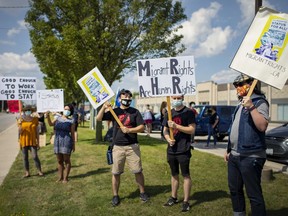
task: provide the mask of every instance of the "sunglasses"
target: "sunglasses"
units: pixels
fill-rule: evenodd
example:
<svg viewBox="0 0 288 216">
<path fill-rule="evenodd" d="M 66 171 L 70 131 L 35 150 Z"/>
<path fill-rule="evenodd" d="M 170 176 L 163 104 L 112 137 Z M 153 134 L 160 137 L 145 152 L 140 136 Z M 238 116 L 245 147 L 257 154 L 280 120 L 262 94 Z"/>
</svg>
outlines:
<svg viewBox="0 0 288 216">
<path fill-rule="evenodd" d="M 234 83 L 234 87 L 237 88 L 237 87 L 241 87 L 247 84 L 246 82 L 237 82 L 239 83 Z"/>
</svg>

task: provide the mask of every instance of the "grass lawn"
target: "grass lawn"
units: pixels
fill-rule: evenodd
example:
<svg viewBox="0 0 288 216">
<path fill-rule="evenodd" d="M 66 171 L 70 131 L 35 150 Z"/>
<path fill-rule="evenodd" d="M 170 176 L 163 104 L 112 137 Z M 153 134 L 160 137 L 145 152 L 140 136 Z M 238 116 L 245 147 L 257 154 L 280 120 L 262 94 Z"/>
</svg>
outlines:
<svg viewBox="0 0 288 216">
<path fill-rule="evenodd" d="M 22 155 L 18 155 L 9 173 L 0 187 L 0 216 L 24 216 L 81 215 L 85 216 L 106 215 L 170 215 L 180 215 L 181 204 L 171 207 L 162 207 L 170 195 L 170 171 L 166 159 L 166 144 L 162 141 L 147 137 L 139 136 L 145 179 L 146 191 L 151 197 L 149 202 L 143 204 L 139 198 L 139 192 L 133 176 L 127 168 L 122 176 L 119 194 L 121 198 L 121 204 L 117 207 L 111 207 L 111 200 L 112 196 L 110 167 L 106 161 L 107 143 L 94 143 L 95 132 L 87 128 L 78 127 L 79 139 L 75 153 L 71 155 L 72 165 L 69 184 L 57 183 L 57 168 L 56 158 L 53 152 L 53 145 L 48 145 L 40 149 L 39 154 L 45 176 L 39 178 L 33 162 L 30 158 L 31 178 L 22 179 L 23 172 Z M 194 150 L 191 162 L 191 174 L 193 183 L 190 203 L 192 207 L 188 214 L 199 216 L 209 215 L 214 216 L 232 215 L 232 211 L 227 182 L 227 167 L 222 158 Z M 263 188 L 268 215 L 287 215 L 288 209 L 288 176 L 280 173 L 275 174 L 272 182 L 263 182 Z M 178 198 L 183 200 L 182 177 Z M 247 201 L 247 212 L 250 213 L 248 199 Z"/>
</svg>

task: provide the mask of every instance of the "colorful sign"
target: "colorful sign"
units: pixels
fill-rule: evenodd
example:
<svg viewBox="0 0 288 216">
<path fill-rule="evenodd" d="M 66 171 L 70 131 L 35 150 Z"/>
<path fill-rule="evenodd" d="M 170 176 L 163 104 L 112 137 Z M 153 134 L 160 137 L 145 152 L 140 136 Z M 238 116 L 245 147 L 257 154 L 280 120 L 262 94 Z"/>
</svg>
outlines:
<svg viewBox="0 0 288 216">
<path fill-rule="evenodd" d="M 60 112 L 64 110 L 64 90 L 62 89 L 53 89 L 49 90 L 38 90 L 36 91 L 37 97 L 37 112 L 45 112 L 49 111 L 54 112 Z"/>
<path fill-rule="evenodd" d="M 30 77 L 0 77 L 0 100 L 36 100 L 36 78 Z"/>
<path fill-rule="evenodd" d="M 167 58 L 151 59 L 139 60 L 136 62 L 137 66 L 138 79 L 139 89 L 139 93 L 140 97 L 168 96 L 177 95 L 196 95 L 195 67 L 194 62 L 194 56 L 186 56 L 182 57 L 175 57 Z"/>
<path fill-rule="evenodd" d="M 93 69 L 77 81 L 83 91 L 92 105 L 94 109 L 96 109 L 101 105 L 110 99 L 110 98 L 114 96 L 114 93 L 102 75 L 97 67 Z"/>
<path fill-rule="evenodd" d="M 281 90 L 285 84 L 288 77 L 288 50 L 287 46 L 288 40 L 288 14 L 280 13 L 267 8 L 261 8 L 256 15 L 247 33 L 230 66 L 231 68 L 248 75 Z"/>
</svg>

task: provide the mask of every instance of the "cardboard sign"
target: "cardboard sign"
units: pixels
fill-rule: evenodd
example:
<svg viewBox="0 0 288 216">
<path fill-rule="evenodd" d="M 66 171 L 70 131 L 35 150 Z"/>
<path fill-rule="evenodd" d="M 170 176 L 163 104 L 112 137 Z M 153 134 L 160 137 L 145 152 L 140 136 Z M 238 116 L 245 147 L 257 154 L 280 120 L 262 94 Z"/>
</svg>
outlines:
<svg viewBox="0 0 288 216">
<path fill-rule="evenodd" d="M 285 84 L 288 77 L 288 50 L 287 46 L 288 40 L 288 14 L 280 13 L 268 8 L 261 8 L 256 15 L 247 33 L 231 63 L 230 68 L 234 69 L 240 72 L 257 79 L 281 90 Z"/>
<path fill-rule="evenodd" d="M 184 57 L 177 57 L 165 58 L 153 59 L 139 60 L 136 62 L 137 66 L 138 79 L 139 89 L 139 93 L 140 97 L 164 96 L 183 95 L 196 95 L 195 69 L 193 56 L 186 56 Z"/>
<path fill-rule="evenodd" d="M 0 95 L 0 100 L 36 100 L 36 78 L 30 77 L 0 77 L 0 90 L 1 88 Z"/>
<path fill-rule="evenodd" d="M 54 112 L 60 112 L 64 110 L 64 93 L 63 89 L 54 89 L 50 90 L 37 90 L 37 112 L 45 112 L 49 111 Z"/>
<path fill-rule="evenodd" d="M 101 105 L 110 99 L 110 98 L 114 96 L 114 93 L 102 75 L 97 67 L 93 69 L 77 81 L 83 91 L 92 105 L 94 109 L 96 109 Z"/>
</svg>

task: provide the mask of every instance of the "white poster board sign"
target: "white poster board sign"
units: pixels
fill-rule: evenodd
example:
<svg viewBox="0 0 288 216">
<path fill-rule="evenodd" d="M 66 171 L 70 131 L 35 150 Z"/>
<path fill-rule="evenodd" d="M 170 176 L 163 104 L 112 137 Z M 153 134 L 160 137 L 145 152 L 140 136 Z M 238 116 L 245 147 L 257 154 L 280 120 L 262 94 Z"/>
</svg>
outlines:
<svg viewBox="0 0 288 216">
<path fill-rule="evenodd" d="M 28 100 L 36 100 L 36 78 L 32 77 L 0 77 L 0 100 L 23 100 L 21 101 Z"/>
<path fill-rule="evenodd" d="M 102 75 L 97 67 L 93 69 L 77 81 L 83 91 L 92 105 L 94 109 L 96 109 L 101 105 L 110 99 L 110 98 L 114 96 L 114 93 Z"/>
<path fill-rule="evenodd" d="M 154 59 L 150 59 L 140 60 L 136 61 L 137 67 L 138 78 L 139 92 L 140 97 L 168 96 L 179 95 L 196 95 L 195 69 L 193 56 L 185 56 L 183 57 L 175 57 Z"/>
<path fill-rule="evenodd" d="M 60 112 L 64 110 L 64 93 L 63 89 L 53 89 L 49 90 L 38 90 L 36 91 L 37 97 L 37 112 L 45 112 L 49 111 L 54 112 Z"/>
<path fill-rule="evenodd" d="M 240 72 L 257 79 L 279 89 L 282 89 L 288 77 L 288 49 L 287 45 L 288 41 L 288 14 L 280 13 L 267 8 L 261 8 L 256 15 L 249 29 L 232 62 L 230 68 L 234 69 Z"/>
</svg>

